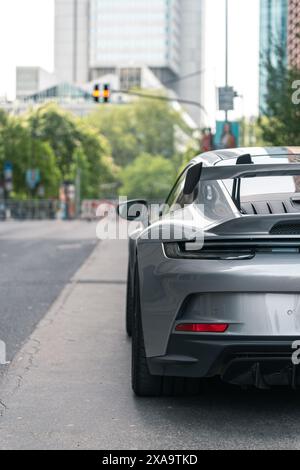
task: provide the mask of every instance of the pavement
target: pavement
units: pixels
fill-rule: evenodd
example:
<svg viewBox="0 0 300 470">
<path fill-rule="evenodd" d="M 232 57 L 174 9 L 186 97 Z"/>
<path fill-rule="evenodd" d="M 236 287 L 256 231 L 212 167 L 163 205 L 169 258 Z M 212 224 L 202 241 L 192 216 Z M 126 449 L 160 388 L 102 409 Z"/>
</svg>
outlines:
<svg viewBox="0 0 300 470">
<path fill-rule="evenodd" d="M 0 222 L 0 296 L 1 300 L 0 317 L 0 340 L 5 341 L 7 346 L 7 359 L 11 360 L 47 312 L 61 291 L 93 250 L 96 244 L 96 225 L 82 222 L 44 221 L 30 222 L 32 221 L 16 222 Z"/>
<path fill-rule="evenodd" d="M 153 450 L 218 449 L 299 449 L 300 400 L 297 393 L 289 391 L 246 391 L 213 383 L 207 385 L 199 396 L 194 398 L 184 398 L 141 399 L 134 396 L 130 387 L 130 355 L 131 345 L 124 331 L 125 280 L 127 257 L 127 241 L 101 241 L 67 284 L 26 342 L 16 355 L 0 384 L 1 413 L 0 422 L 0 449 L 101 449 L 108 450 L 149 449 Z"/>
</svg>

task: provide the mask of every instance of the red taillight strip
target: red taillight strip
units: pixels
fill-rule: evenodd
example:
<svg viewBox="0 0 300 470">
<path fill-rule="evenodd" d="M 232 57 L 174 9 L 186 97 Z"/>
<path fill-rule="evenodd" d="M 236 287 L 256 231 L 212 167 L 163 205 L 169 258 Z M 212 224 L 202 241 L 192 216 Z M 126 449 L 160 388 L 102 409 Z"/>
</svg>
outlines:
<svg viewBox="0 0 300 470">
<path fill-rule="evenodd" d="M 191 323 L 189 324 L 178 324 L 175 329 L 176 331 L 181 332 L 186 332 L 205 333 L 225 333 L 229 326 L 229 324 L 199 324 Z"/>
</svg>

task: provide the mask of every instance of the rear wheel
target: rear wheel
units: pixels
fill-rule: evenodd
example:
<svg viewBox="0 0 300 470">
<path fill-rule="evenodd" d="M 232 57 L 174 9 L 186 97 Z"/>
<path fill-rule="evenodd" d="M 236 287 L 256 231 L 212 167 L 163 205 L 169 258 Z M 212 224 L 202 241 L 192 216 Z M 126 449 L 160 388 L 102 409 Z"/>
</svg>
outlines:
<svg viewBox="0 0 300 470">
<path fill-rule="evenodd" d="M 132 386 L 133 390 L 137 396 L 145 397 L 148 396 L 161 396 L 162 377 L 158 376 L 152 376 L 149 372 L 146 357 L 143 333 L 142 329 L 140 307 L 139 289 L 136 288 L 137 291 L 135 307 L 135 313 L 133 325 L 132 350 Z"/>
<path fill-rule="evenodd" d="M 138 284 L 137 282 L 136 291 L 135 312 L 133 326 L 132 337 L 132 387 L 134 392 L 137 396 L 144 397 L 174 396 L 187 395 L 198 395 L 200 392 L 200 379 L 173 377 L 155 376 L 150 374 L 147 362 L 145 349 L 140 306 L 140 297 Z"/>
<path fill-rule="evenodd" d="M 132 293 L 133 289 L 132 288 L 132 282 L 131 278 L 130 267 L 128 266 L 127 284 L 126 305 L 126 331 L 128 336 L 131 337 L 132 335 L 133 318 L 134 312 L 134 299 Z"/>
</svg>

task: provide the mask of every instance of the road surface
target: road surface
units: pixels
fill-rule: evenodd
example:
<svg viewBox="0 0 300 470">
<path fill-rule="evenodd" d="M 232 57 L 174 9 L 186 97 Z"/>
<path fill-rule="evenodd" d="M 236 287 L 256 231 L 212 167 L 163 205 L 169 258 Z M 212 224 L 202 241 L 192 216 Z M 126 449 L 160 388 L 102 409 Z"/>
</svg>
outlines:
<svg viewBox="0 0 300 470">
<path fill-rule="evenodd" d="M 280 392 L 243 391 L 239 389 L 211 384 L 204 389 L 199 397 L 187 398 L 139 399 L 133 396 L 130 386 L 130 342 L 124 333 L 124 311 L 127 252 L 126 242 L 105 241 L 98 243 L 88 258 L 90 240 L 87 236 L 83 244 L 88 243 L 84 253 L 80 250 L 72 252 L 78 265 L 86 256 L 86 260 L 78 271 L 70 277 L 75 265 L 66 269 L 64 277 L 58 276 L 66 285 L 54 303 L 43 317 L 44 307 L 35 307 L 39 317 L 43 318 L 14 359 L 0 385 L 1 412 L 0 425 L 0 448 L 5 449 L 174 449 L 251 449 L 270 448 L 299 449 L 300 394 L 285 390 Z M 67 266 L 70 261 L 67 254 L 64 254 Z M 26 294 L 27 303 L 30 295 Z"/>
<path fill-rule="evenodd" d="M 90 254 L 96 244 L 95 225 L 78 222 L 42 222 L 16 222 L 0 223 L 0 296 L 1 300 L 0 319 L 0 339 L 6 342 L 8 360 L 12 359 L 15 354 L 57 297 L 60 292 L 70 280 L 72 276 Z"/>
</svg>

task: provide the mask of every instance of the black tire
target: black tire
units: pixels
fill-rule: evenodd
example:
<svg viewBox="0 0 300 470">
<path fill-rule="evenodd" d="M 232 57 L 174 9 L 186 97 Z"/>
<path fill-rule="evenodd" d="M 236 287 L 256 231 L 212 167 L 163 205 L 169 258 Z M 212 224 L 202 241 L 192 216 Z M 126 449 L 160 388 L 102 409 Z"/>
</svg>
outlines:
<svg viewBox="0 0 300 470">
<path fill-rule="evenodd" d="M 132 388 L 135 394 L 140 397 L 151 397 L 193 395 L 198 395 L 200 392 L 201 379 L 196 379 L 176 377 L 155 376 L 150 374 L 147 363 L 144 341 L 140 305 L 140 297 L 138 284 L 137 282 L 136 291 L 135 312 L 133 325 L 132 346 Z"/>
<path fill-rule="evenodd" d="M 135 313 L 133 325 L 132 348 L 132 387 L 135 394 L 141 397 L 157 397 L 161 395 L 162 381 L 162 377 L 158 376 L 152 376 L 149 372 L 146 357 L 143 334 L 141 320 L 140 303 L 139 288 L 137 284 L 136 289 Z"/>
<path fill-rule="evenodd" d="M 126 302 L 126 331 L 128 336 L 132 338 L 133 315 L 134 317 L 134 298 L 132 294 L 132 283 L 129 265 L 128 267 L 127 283 Z"/>
</svg>

